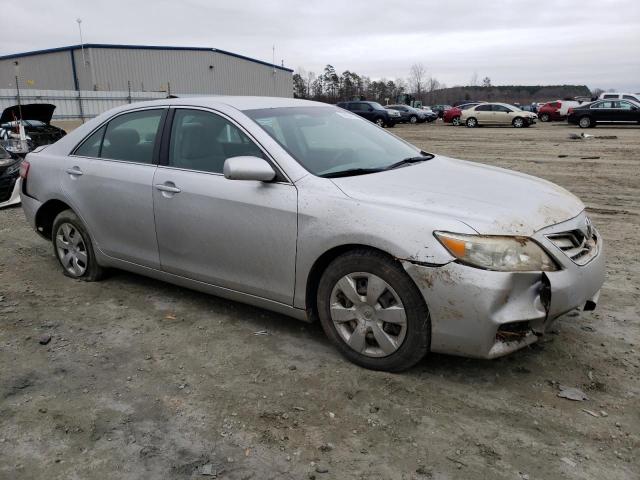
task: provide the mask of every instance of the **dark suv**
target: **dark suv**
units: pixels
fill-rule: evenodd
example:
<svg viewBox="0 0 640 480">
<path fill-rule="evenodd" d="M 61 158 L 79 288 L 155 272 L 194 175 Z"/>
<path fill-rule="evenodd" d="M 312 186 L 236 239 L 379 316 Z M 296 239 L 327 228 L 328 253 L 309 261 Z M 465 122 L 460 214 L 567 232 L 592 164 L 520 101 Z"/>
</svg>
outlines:
<svg viewBox="0 0 640 480">
<path fill-rule="evenodd" d="M 348 102 L 341 102 L 337 103 L 337 106 L 350 111 L 373 122 L 382 127 L 392 127 L 397 123 L 401 121 L 401 115 L 398 111 L 385 109 L 382 105 L 376 102 L 368 101 L 352 101 Z"/>
</svg>

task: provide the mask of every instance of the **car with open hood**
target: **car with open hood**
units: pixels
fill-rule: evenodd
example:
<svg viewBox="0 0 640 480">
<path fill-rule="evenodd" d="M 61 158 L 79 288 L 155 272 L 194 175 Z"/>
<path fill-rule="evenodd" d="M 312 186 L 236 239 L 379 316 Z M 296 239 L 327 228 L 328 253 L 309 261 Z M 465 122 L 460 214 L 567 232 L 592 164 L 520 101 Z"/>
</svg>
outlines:
<svg viewBox="0 0 640 480">
<path fill-rule="evenodd" d="M 529 175 L 428 153 L 346 110 L 318 102 L 271 97 L 212 97 L 167 99 L 124 106 L 102 114 L 44 150 L 29 154 L 21 169 L 23 209 L 30 225 L 51 244 L 63 272 L 75 280 L 98 281 L 107 268 L 118 268 L 261 307 L 307 321 L 319 320 L 329 339 L 345 357 L 366 368 L 394 371 L 406 369 L 432 351 L 487 359 L 502 356 L 537 341 L 559 316 L 576 308 L 594 309 L 604 280 L 604 243 L 579 199 L 561 187 Z M 64 285 L 71 292 L 74 282 Z"/>
<path fill-rule="evenodd" d="M 31 149 L 35 148 L 42 145 L 47 145 L 55 142 L 67 134 L 64 130 L 51 124 L 51 122 L 56 106 L 51 104 L 28 104 L 24 105 L 15 105 L 5 109 L 0 116 L 0 140 L 5 140 L 18 137 L 18 122 L 21 121 L 24 127 L 29 143 Z"/>
</svg>

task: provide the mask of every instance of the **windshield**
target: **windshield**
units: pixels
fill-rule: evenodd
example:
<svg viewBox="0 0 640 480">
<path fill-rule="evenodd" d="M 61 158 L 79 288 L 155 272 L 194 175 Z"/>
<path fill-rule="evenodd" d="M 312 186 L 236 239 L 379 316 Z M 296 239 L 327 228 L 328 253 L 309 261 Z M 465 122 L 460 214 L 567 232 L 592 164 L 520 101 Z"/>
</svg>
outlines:
<svg viewBox="0 0 640 480">
<path fill-rule="evenodd" d="M 335 107 L 288 107 L 253 110 L 248 110 L 243 112 L 259 125 L 308 171 L 318 176 L 325 176 L 344 171 L 359 170 L 379 170 L 384 169 L 404 159 L 417 156 L 421 154 L 419 149 L 386 132 L 372 123 L 356 115 Z"/>
</svg>

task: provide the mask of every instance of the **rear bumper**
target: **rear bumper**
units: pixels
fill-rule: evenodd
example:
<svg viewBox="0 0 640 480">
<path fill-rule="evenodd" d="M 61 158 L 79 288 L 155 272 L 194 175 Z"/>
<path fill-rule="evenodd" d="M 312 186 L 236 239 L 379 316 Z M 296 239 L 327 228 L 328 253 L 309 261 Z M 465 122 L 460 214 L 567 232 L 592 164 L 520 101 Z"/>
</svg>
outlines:
<svg viewBox="0 0 640 480">
<path fill-rule="evenodd" d="M 33 229 L 36 229 L 36 220 L 35 222 L 37 212 L 43 203 L 34 198 L 29 196 L 22 192 L 21 191 L 20 195 L 22 203 L 22 207 L 26 218 L 28 222 Z"/>
<path fill-rule="evenodd" d="M 605 263 L 602 241 L 600 240 L 598 254 L 584 266 L 575 265 L 563 252 L 555 252 L 545 244 L 544 246 L 558 261 L 562 268 L 553 272 L 499 272 L 483 270 L 452 262 L 443 266 L 432 267 L 403 262 L 405 269 L 415 282 L 424 297 L 430 312 L 432 329 L 431 350 L 435 352 L 488 359 L 505 355 L 535 342 L 549 327 L 557 317 L 576 308 L 586 307 L 593 309 L 598 300 L 600 289 L 604 281 Z"/>
<path fill-rule="evenodd" d="M 15 180 L 11 179 L 4 179 L 7 187 L 7 192 L 2 191 L 2 197 L 0 197 L 0 208 L 8 207 L 9 206 L 19 204 L 20 202 L 21 178 L 17 177 Z"/>
</svg>

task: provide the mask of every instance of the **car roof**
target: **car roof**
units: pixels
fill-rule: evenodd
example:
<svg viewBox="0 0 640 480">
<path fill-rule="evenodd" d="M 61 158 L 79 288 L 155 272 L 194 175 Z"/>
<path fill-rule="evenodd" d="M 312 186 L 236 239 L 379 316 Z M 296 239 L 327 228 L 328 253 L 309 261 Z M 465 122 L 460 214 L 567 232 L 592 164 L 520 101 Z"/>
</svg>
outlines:
<svg viewBox="0 0 640 480">
<path fill-rule="evenodd" d="M 222 105 L 226 105 L 239 110 L 265 109 L 272 108 L 301 107 L 326 107 L 331 105 L 320 102 L 298 99 L 278 97 L 236 96 L 198 96 L 192 97 L 188 96 L 133 103 L 126 106 L 130 108 L 137 108 L 151 106 L 162 106 L 181 105 L 192 106 L 215 107 Z"/>
</svg>

